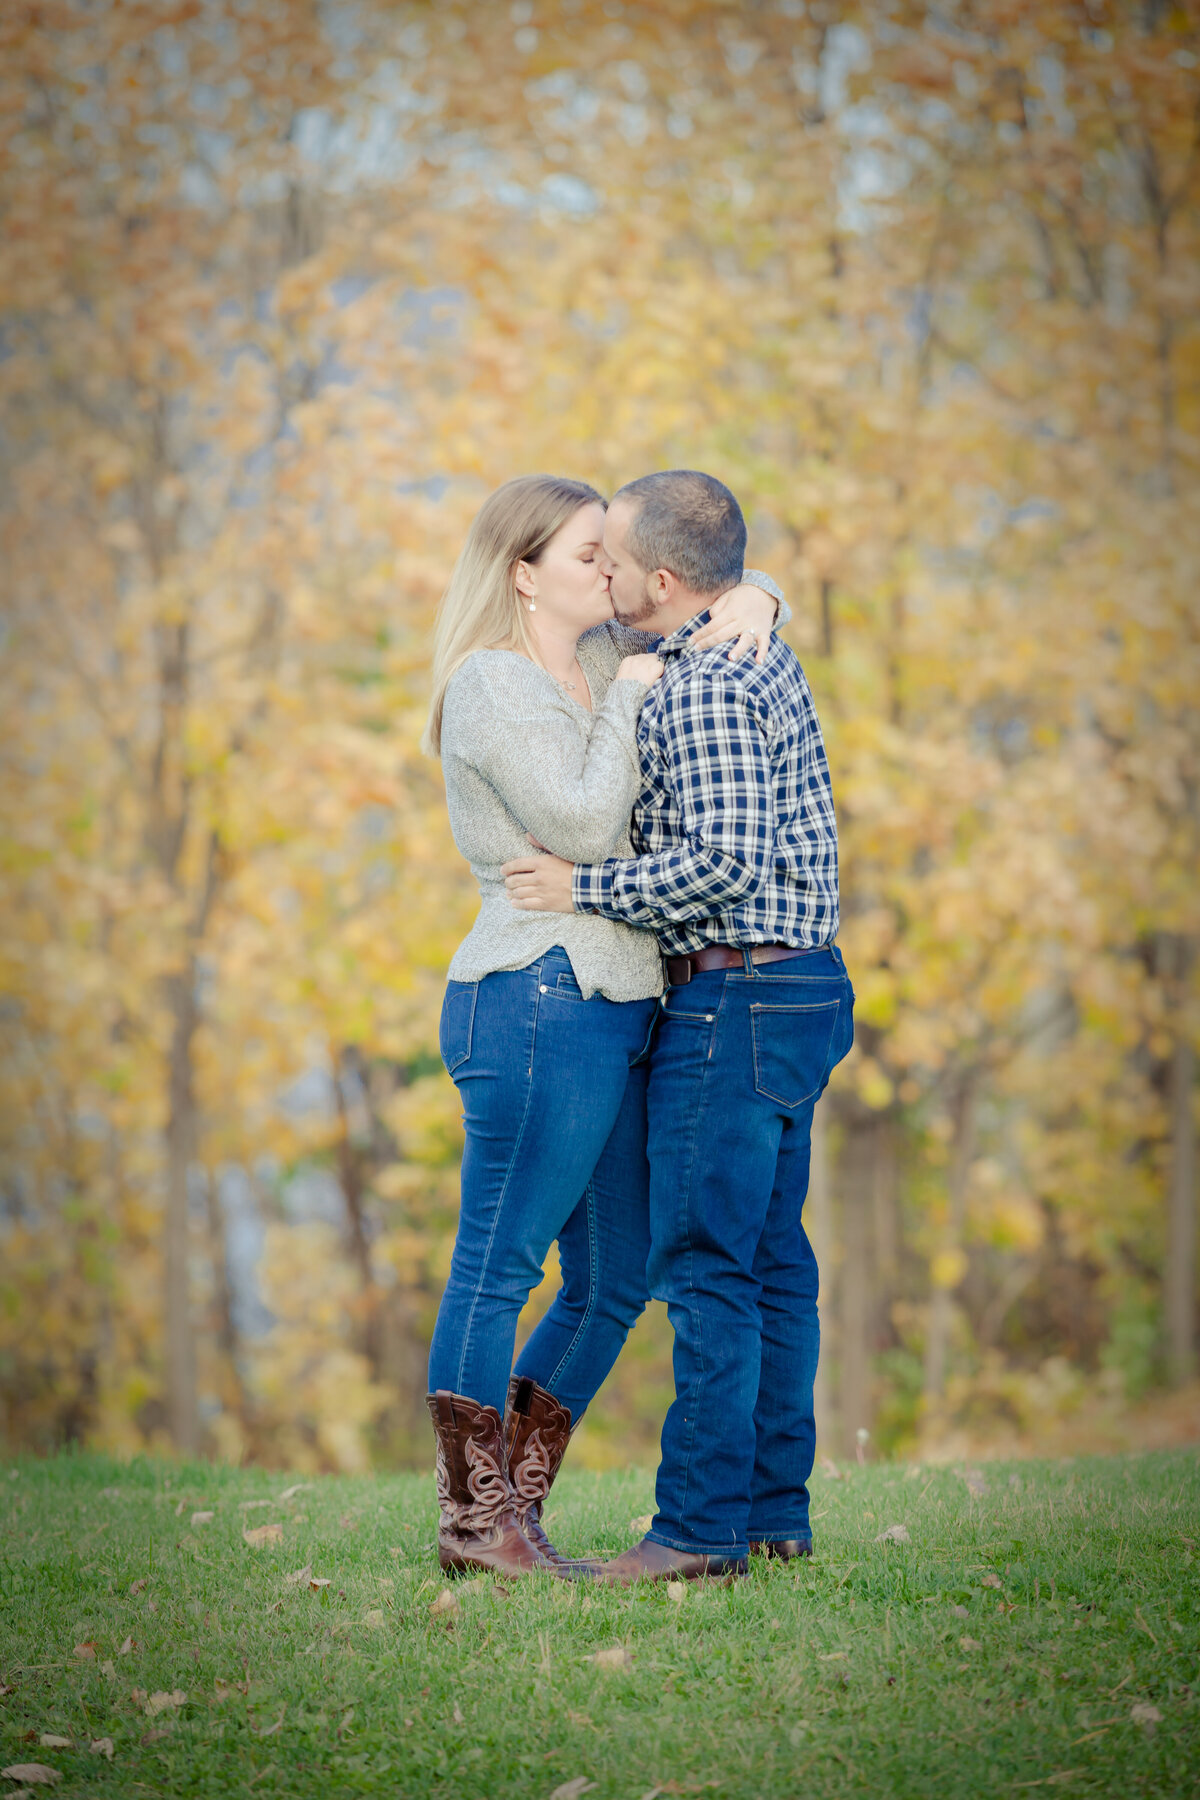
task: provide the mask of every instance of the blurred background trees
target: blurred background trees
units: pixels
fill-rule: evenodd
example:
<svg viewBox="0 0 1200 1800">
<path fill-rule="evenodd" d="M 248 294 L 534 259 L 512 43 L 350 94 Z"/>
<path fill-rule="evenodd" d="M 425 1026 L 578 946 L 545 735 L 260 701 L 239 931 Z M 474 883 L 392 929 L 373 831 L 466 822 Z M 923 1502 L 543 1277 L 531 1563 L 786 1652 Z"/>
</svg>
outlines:
<svg viewBox="0 0 1200 1800">
<path fill-rule="evenodd" d="M 435 1053 L 442 975 L 475 901 L 445 824 L 438 769 L 418 754 L 432 613 L 472 511 L 509 474 L 546 467 L 612 487 L 652 467 L 703 466 L 730 482 L 748 511 L 752 560 L 782 580 L 829 741 L 843 838 L 844 948 L 858 994 L 858 1045 L 822 1104 L 811 1211 L 826 1274 L 822 1450 L 900 1449 L 1120 1440 L 1135 1406 L 1184 1431 L 1195 1406 L 1198 741 L 1200 9 L 1146 4 L 693 3 L 309 4 L 301 0 L 13 1 L 0 20 L 0 650 L 4 904 L 0 933 L 0 1434 L 11 1447 L 83 1440 L 344 1468 L 424 1458 L 424 1353 L 453 1238 L 460 1139 L 456 1098 Z M 652 1455 L 670 1381 L 666 1322 L 651 1310 L 578 1441 L 593 1461 Z"/>
</svg>

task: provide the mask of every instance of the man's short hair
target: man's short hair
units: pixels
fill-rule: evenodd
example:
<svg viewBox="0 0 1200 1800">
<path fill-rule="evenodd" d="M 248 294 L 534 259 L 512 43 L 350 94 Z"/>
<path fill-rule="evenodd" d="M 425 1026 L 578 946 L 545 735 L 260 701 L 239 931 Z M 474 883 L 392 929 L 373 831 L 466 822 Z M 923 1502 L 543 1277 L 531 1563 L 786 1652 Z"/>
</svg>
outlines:
<svg viewBox="0 0 1200 1800">
<path fill-rule="evenodd" d="M 633 515 L 627 534 L 627 546 L 645 573 L 665 568 L 694 592 L 713 596 L 741 582 L 747 535 L 743 514 L 733 493 L 717 479 L 698 471 L 678 470 L 649 474 L 624 485 L 613 498 L 631 503 Z"/>
</svg>

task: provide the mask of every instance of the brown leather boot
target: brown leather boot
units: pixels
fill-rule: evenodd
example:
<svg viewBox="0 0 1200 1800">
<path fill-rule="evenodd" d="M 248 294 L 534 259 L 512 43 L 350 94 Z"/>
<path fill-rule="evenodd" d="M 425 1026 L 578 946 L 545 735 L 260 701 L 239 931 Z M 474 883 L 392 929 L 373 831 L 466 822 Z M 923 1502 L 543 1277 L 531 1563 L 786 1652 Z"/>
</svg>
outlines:
<svg viewBox="0 0 1200 1800">
<path fill-rule="evenodd" d="M 526 1537 L 552 1562 L 563 1567 L 569 1562 L 554 1548 L 541 1523 L 542 1508 L 559 1469 L 571 1435 L 571 1413 L 530 1377 L 510 1378 L 505 1419 L 505 1436 L 516 1517 Z"/>
<path fill-rule="evenodd" d="M 439 1502 L 438 1556 L 444 1571 L 487 1570 L 508 1576 L 538 1571 L 560 1572 L 523 1533 L 517 1518 L 507 1469 L 501 1418 L 495 1409 L 443 1389 L 426 1397 L 437 1439 L 436 1477 Z"/>
<path fill-rule="evenodd" d="M 731 1579 L 748 1574 L 748 1559 L 677 1551 L 646 1537 L 637 1545 L 618 1556 L 597 1566 L 596 1579 L 603 1583 L 625 1586 L 641 1581 L 690 1580 L 711 1577 Z"/>
</svg>

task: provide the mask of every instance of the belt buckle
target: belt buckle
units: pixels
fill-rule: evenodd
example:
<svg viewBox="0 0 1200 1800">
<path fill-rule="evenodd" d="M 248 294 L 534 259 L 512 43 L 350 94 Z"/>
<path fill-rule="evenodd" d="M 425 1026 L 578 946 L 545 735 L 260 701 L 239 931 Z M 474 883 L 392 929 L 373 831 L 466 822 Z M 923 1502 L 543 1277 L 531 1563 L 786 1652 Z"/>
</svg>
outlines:
<svg viewBox="0 0 1200 1800">
<path fill-rule="evenodd" d="M 668 978 L 670 986 L 681 985 L 687 985 L 693 977 L 693 966 L 690 956 L 685 955 L 680 957 L 668 959 Z M 682 965 L 686 971 L 681 977 L 677 978 L 671 974 L 671 964 Z"/>
</svg>

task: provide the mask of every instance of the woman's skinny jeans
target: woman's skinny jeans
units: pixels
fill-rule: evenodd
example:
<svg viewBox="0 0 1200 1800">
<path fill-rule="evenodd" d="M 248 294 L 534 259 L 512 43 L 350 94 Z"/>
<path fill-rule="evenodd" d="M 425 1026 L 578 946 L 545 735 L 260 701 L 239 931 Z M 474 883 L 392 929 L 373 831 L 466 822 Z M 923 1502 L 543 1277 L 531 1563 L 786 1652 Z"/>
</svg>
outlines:
<svg viewBox="0 0 1200 1800">
<path fill-rule="evenodd" d="M 430 1348 L 429 1384 L 504 1410 L 519 1314 L 541 1275 L 551 1244 L 558 1239 L 562 1288 L 523 1349 L 516 1371 L 551 1391 L 577 1422 L 610 1370 L 647 1300 L 646 1265 L 649 1247 L 646 1105 L 647 1051 L 657 1004 L 652 1000 L 613 1002 L 599 995 L 583 1000 L 565 950 L 556 946 L 524 970 L 491 973 L 474 983 L 449 982 L 441 1016 L 440 1051 L 462 1099 L 466 1135 L 459 1224 L 451 1268 Z"/>
</svg>

